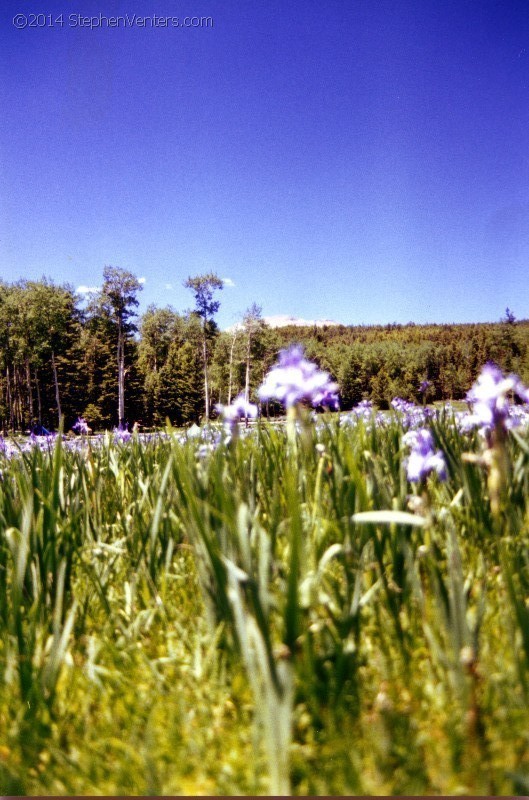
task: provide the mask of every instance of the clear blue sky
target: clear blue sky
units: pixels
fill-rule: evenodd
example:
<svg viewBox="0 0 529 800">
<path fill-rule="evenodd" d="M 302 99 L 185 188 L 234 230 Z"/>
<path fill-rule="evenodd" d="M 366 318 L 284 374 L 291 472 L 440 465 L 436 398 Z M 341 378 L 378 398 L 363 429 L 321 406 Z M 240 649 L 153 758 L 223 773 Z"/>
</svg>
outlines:
<svg viewBox="0 0 529 800">
<path fill-rule="evenodd" d="M 4 0 L 0 12 L 0 277 L 7 281 L 45 276 L 75 285 L 98 286 L 104 265 L 123 266 L 146 279 L 141 301 L 185 309 L 193 300 L 181 285 L 187 276 L 213 270 L 236 285 L 223 291 L 219 324 L 228 325 L 254 300 L 262 305 L 264 315 L 289 314 L 311 319 L 329 318 L 348 323 L 499 320 L 508 304 L 518 318 L 529 317 L 529 6 L 526 0 L 309 0 L 301 3 L 260 0 L 73 1 Z M 202 28 L 73 27 L 69 15 L 212 16 L 214 26 Z M 12 17 L 40 13 L 63 14 L 64 26 L 16 29 Z"/>
</svg>

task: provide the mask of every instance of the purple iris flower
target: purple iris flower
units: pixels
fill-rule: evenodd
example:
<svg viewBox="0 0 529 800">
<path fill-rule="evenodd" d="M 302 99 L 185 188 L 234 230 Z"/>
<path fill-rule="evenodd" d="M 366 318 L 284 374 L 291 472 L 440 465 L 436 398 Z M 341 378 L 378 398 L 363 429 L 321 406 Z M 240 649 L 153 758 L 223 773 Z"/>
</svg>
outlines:
<svg viewBox="0 0 529 800">
<path fill-rule="evenodd" d="M 399 397 L 397 397 L 392 400 L 390 404 L 395 411 L 403 415 L 402 424 L 408 428 L 419 425 L 424 424 L 425 417 L 431 415 L 430 410 L 417 405 L 412 402 Z"/>
<path fill-rule="evenodd" d="M 80 434 L 87 434 L 91 431 L 85 419 L 79 416 L 76 422 L 72 427 L 72 431 L 73 430 Z"/>
<path fill-rule="evenodd" d="M 529 399 L 529 391 L 515 374 L 505 377 L 501 370 L 494 363 L 488 363 L 483 368 L 477 380 L 465 397 L 472 407 L 472 413 L 465 423 L 467 428 L 475 426 L 491 430 L 496 427 L 511 427 L 512 421 L 510 395 L 514 394 L 520 399 L 527 403 Z"/>
<path fill-rule="evenodd" d="M 354 414 L 359 418 L 366 420 L 370 420 L 372 416 L 373 412 L 373 403 L 369 400 L 363 400 L 353 407 L 352 412 Z"/>
<path fill-rule="evenodd" d="M 424 394 L 431 388 L 432 384 L 429 380 L 425 380 L 421 382 L 419 386 L 419 390 L 418 390 L 420 394 Z"/>
<path fill-rule="evenodd" d="M 259 389 L 258 393 L 261 400 L 277 400 L 288 409 L 304 401 L 316 407 L 321 405 L 337 410 L 339 406 L 338 401 L 338 385 L 330 380 L 329 373 L 319 370 L 316 364 L 305 359 L 303 349 L 296 345 L 288 349 L 280 351 L 278 364 L 269 371 L 264 382 Z"/>
<path fill-rule="evenodd" d="M 127 442 L 131 439 L 132 435 L 126 426 L 121 425 L 113 429 L 114 439 L 116 441 Z"/>
<path fill-rule="evenodd" d="M 446 480 L 447 476 L 446 465 L 442 451 L 434 451 L 434 443 L 432 435 L 430 431 L 426 429 L 418 429 L 420 430 L 408 431 L 403 437 L 403 444 L 409 447 L 411 451 L 409 456 L 406 461 L 407 478 L 411 482 L 419 482 L 423 480 L 432 472 L 436 472 L 440 480 Z"/>
<path fill-rule="evenodd" d="M 246 401 L 243 395 L 240 395 L 233 401 L 231 405 L 225 406 L 221 404 L 217 404 L 215 407 L 217 411 L 224 421 L 230 423 L 235 423 L 240 419 L 250 418 L 255 419 L 259 413 L 256 405 Z"/>
<path fill-rule="evenodd" d="M 391 405 L 393 409 L 397 411 L 407 415 L 412 414 L 418 411 L 422 414 L 422 409 L 418 409 L 418 407 L 412 402 L 399 397 L 396 397 L 391 400 Z"/>
<path fill-rule="evenodd" d="M 218 404 L 215 407 L 224 422 L 224 434 L 221 438 L 224 443 L 227 444 L 234 439 L 238 438 L 239 434 L 238 425 L 239 420 L 251 418 L 254 419 L 258 416 L 258 409 L 256 405 L 248 402 L 242 394 L 235 399 L 231 405 L 225 406 Z"/>
</svg>

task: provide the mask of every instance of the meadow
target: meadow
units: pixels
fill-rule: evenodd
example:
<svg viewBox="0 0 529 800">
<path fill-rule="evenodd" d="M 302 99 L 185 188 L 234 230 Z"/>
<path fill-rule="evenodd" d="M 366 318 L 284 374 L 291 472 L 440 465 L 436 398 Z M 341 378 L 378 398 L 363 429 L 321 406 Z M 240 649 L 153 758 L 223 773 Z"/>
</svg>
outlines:
<svg viewBox="0 0 529 800">
<path fill-rule="evenodd" d="M 423 407 L 398 400 L 382 414 L 365 402 L 349 413 L 316 413 L 308 407 L 333 399 L 333 387 L 315 369 L 302 375 L 306 392 L 292 392 L 293 369 L 306 369 L 299 353 L 269 374 L 263 394 L 275 392 L 289 369 L 290 393 L 282 393 L 288 413 L 282 423 L 245 422 L 254 410 L 241 400 L 221 412 L 220 421 L 185 431 L 169 430 L 153 436 L 129 435 L 34 437 L 32 442 L 4 441 L 0 458 L 0 785 L 3 794 L 375 794 L 527 794 L 529 787 L 529 561 L 528 557 L 529 439 L 526 388 L 493 368 L 485 369 L 469 397 L 469 411 Z"/>
</svg>

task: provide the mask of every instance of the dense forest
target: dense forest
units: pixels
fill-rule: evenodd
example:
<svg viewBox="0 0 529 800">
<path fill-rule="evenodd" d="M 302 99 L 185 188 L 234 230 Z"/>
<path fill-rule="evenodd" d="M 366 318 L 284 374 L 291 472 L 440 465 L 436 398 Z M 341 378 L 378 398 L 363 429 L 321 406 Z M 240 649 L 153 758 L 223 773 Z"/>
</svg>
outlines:
<svg viewBox="0 0 529 800">
<path fill-rule="evenodd" d="M 78 416 L 83 416 L 93 430 L 137 422 L 145 428 L 164 425 L 167 419 L 176 427 L 208 418 L 217 403 L 228 403 L 241 392 L 255 401 L 255 391 L 282 348 L 295 341 L 304 345 L 308 357 L 330 373 L 340 386 L 341 406 L 344 410 L 367 398 L 383 409 L 394 396 L 424 402 L 463 398 L 485 362 L 493 360 L 505 370 L 516 372 L 529 383 L 529 321 L 517 321 L 508 308 L 502 321 L 487 324 L 350 326 L 268 328 L 257 305 L 248 308 L 240 324 L 228 331 L 220 331 L 215 321 L 221 298 L 222 282 L 214 273 L 189 278 L 182 289 L 182 305 L 194 298 L 194 308 L 186 313 L 150 305 L 142 316 L 137 314 L 141 284 L 133 274 L 119 268 L 105 267 L 102 288 L 87 298 L 78 296 L 70 285 L 57 285 L 48 279 L 0 284 L 0 425 L 3 430 L 25 431 L 41 424 L 50 430 L 69 430 Z M 273 415 L 281 410 L 271 404 L 262 408 L 262 414 Z"/>
</svg>

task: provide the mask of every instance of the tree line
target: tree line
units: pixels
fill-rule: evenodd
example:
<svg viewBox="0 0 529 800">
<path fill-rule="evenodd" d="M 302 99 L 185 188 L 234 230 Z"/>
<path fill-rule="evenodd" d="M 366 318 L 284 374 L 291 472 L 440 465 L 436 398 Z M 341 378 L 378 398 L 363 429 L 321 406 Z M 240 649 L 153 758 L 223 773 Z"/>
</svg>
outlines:
<svg viewBox="0 0 529 800">
<path fill-rule="evenodd" d="M 147 428 L 162 426 L 169 420 L 175 427 L 209 419 L 217 403 L 229 403 L 241 392 L 249 400 L 256 401 L 256 390 L 282 348 L 294 342 L 304 345 L 307 356 L 330 373 L 340 386 L 341 404 L 344 411 L 366 398 L 385 409 L 393 397 L 429 402 L 463 398 L 486 361 L 494 361 L 505 370 L 516 372 L 529 383 L 529 321 L 517 321 L 508 308 L 501 322 L 452 325 L 325 326 L 270 328 L 265 323 L 257 303 L 246 310 L 240 323 L 227 331 L 220 331 L 215 320 L 220 304 L 223 281 L 213 273 L 189 277 L 182 288 L 191 293 L 195 307 L 186 312 L 151 305 L 141 316 L 137 312 L 142 285 L 133 273 L 116 267 L 104 267 L 102 288 L 89 296 L 87 303 L 68 284 L 58 285 L 51 280 L 0 282 L 0 425 L 3 431 L 24 431 L 30 429 L 69 430 L 78 416 L 84 417 L 93 430 L 138 423 Z M 280 414 L 280 408 L 271 403 L 261 409 L 264 415 Z"/>
</svg>

